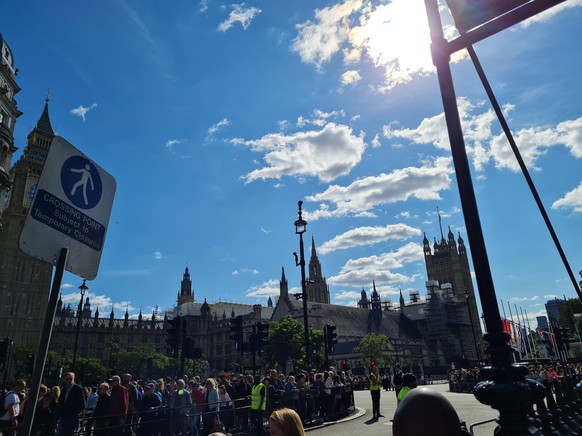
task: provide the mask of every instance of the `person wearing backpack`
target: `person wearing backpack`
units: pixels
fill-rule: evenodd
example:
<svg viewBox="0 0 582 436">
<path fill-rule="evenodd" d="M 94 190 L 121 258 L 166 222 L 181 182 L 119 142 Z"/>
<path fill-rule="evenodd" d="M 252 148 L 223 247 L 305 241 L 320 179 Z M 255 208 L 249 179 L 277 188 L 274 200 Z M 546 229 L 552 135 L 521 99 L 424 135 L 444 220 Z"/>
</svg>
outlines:
<svg viewBox="0 0 582 436">
<path fill-rule="evenodd" d="M 16 430 L 19 424 L 18 421 L 18 416 L 20 412 L 20 401 L 19 394 L 23 392 L 26 388 L 26 382 L 23 380 L 19 380 L 14 383 L 11 391 L 6 393 L 2 406 L 2 413 L 0 417 L 0 432 L 5 436 L 12 436 L 16 434 Z"/>
</svg>

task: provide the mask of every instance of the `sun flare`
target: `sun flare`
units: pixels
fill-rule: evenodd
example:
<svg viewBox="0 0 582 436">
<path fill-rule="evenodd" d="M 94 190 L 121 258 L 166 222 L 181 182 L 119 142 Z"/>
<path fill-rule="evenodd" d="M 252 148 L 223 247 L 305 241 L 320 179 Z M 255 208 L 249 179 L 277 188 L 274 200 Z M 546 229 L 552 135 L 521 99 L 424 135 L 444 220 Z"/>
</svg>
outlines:
<svg viewBox="0 0 582 436">
<path fill-rule="evenodd" d="M 414 73 L 425 73 L 433 70 L 430 49 L 430 37 L 424 4 L 422 0 L 394 0 L 387 4 L 381 5 L 370 11 L 362 21 L 362 25 L 357 30 L 357 35 L 352 39 L 361 43 L 376 66 L 386 67 L 386 78 L 388 87 L 392 83 L 401 83 L 409 80 Z"/>
</svg>

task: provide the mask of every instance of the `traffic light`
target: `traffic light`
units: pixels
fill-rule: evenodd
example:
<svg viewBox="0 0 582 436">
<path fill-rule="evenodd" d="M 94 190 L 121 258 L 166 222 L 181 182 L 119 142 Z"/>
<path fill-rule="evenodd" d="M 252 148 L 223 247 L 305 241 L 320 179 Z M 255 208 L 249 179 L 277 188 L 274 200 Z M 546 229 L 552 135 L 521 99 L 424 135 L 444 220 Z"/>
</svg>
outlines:
<svg viewBox="0 0 582 436">
<path fill-rule="evenodd" d="M 193 358 L 194 350 L 194 340 L 188 336 L 184 336 L 182 343 L 182 357 L 187 358 Z"/>
<path fill-rule="evenodd" d="M 344 361 L 343 359 L 341 363 L 342 369 L 343 371 L 347 371 L 351 368 L 350 367 L 347 361 L 344 358 Z"/>
<path fill-rule="evenodd" d="M 370 357 L 370 366 L 374 367 L 375 365 L 374 355 L 372 354 Z"/>
<path fill-rule="evenodd" d="M 8 361 L 9 359 L 12 342 L 9 338 L 6 338 L 1 341 L 0 342 L 0 372 L 5 370 L 8 365 Z"/>
<path fill-rule="evenodd" d="M 166 331 L 169 337 L 166 340 L 166 341 L 170 348 L 172 357 L 177 358 L 180 347 L 182 344 L 182 317 L 178 317 L 166 320 Z"/>
<path fill-rule="evenodd" d="M 259 356 L 262 356 L 265 351 L 268 344 L 269 328 L 269 324 L 260 322 L 257 325 L 257 352 Z"/>
<path fill-rule="evenodd" d="M 241 315 L 231 318 L 230 323 L 230 333 L 231 331 L 230 338 L 231 340 L 235 341 L 236 349 L 238 351 L 242 350 L 243 338 L 243 319 Z"/>
<path fill-rule="evenodd" d="M 27 377 L 32 378 L 34 370 L 35 356 L 36 355 L 29 355 L 26 357 L 26 361 L 25 368 Z"/>
<path fill-rule="evenodd" d="M 337 342 L 337 334 L 335 333 L 336 327 L 337 326 L 331 325 L 326 325 L 325 327 L 326 335 L 326 339 L 328 354 L 333 354 L 334 346 Z"/>
</svg>

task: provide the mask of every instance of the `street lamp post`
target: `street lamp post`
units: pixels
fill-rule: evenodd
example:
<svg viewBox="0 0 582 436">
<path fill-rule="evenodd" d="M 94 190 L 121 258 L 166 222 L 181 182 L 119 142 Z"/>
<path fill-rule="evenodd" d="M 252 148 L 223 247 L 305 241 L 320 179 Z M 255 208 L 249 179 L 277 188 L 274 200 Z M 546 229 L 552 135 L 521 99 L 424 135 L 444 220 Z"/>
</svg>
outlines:
<svg viewBox="0 0 582 436">
<path fill-rule="evenodd" d="M 80 292 L 80 301 L 78 311 L 78 316 L 76 328 L 76 332 L 74 346 L 74 350 L 72 363 L 72 367 L 71 371 L 74 372 L 75 370 L 77 352 L 78 342 L 82 318 L 83 301 L 85 293 L 88 288 L 86 285 L 86 281 L 84 278 L 83 284 L 79 286 Z"/>
<path fill-rule="evenodd" d="M 474 325 L 471 312 L 470 303 L 469 298 L 470 300 L 470 294 L 468 290 L 469 289 L 465 289 L 464 294 L 466 299 L 467 305 L 468 314 L 470 322 L 472 333 L 477 359 L 480 361 L 481 359 L 476 337 L 475 332 Z"/>
<path fill-rule="evenodd" d="M 305 270 L 304 245 L 302 235 L 305 234 L 307 222 L 302 219 L 302 201 L 298 201 L 298 218 L 294 223 L 296 231 L 295 233 L 299 235 L 300 246 L 299 261 L 296 252 L 292 253 L 295 256 L 296 266 L 300 266 L 301 270 L 301 284 L 302 292 L 300 295 L 296 294 L 296 298 L 302 298 L 303 306 L 304 329 L 306 358 L 305 361 L 306 366 L 309 366 L 311 360 L 309 330 L 308 322 L 307 301 Z"/>
</svg>

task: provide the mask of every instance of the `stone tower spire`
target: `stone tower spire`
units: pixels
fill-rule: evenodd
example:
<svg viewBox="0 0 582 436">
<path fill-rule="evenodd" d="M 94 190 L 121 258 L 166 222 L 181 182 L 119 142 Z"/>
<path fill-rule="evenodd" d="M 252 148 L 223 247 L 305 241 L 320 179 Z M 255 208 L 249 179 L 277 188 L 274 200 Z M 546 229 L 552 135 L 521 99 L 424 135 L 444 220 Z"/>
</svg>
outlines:
<svg viewBox="0 0 582 436">
<path fill-rule="evenodd" d="M 194 302 L 194 296 L 192 290 L 192 284 L 188 267 L 186 267 L 181 284 L 181 288 L 178 297 L 178 305 L 182 305 L 182 304 L 190 302 Z"/>
<path fill-rule="evenodd" d="M 329 288 L 327 284 L 326 279 L 322 273 L 321 263 L 318 258 L 316 250 L 313 235 L 312 240 L 311 256 L 309 264 L 309 275 L 307 280 L 306 289 L 308 298 L 307 301 L 311 302 L 328 304 L 330 303 Z"/>
<path fill-rule="evenodd" d="M 282 273 L 280 283 L 280 298 L 288 298 L 288 282 L 285 276 L 284 266 L 283 268 L 282 266 Z"/>
</svg>

